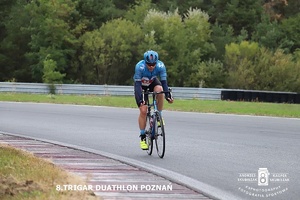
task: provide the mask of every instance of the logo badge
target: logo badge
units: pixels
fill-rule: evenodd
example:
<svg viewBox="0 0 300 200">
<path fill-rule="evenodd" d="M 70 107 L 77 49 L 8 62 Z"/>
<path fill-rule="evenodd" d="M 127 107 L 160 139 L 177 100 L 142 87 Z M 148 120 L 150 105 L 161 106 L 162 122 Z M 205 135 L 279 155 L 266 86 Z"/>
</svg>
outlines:
<svg viewBox="0 0 300 200">
<path fill-rule="evenodd" d="M 288 173 L 274 173 L 269 171 L 268 168 L 259 168 L 256 174 L 255 172 L 251 173 L 239 173 L 238 178 L 238 182 L 240 182 L 244 185 L 241 185 L 238 189 L 238 190 L 246 195 L 248 195 L 254 197 L 271 197 L 284 194 L 284 193 L 288 191 L 287 183 L 289 182 L 289 178 Z"/>
</svg>

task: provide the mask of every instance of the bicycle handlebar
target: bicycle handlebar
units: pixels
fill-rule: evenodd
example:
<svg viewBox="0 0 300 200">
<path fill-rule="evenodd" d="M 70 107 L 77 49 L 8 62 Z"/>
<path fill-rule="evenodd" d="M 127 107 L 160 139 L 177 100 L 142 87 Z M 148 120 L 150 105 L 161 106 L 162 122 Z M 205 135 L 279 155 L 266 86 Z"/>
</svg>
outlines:
<svg viewBox="0 0 300 200">
<path fill-rule="evenodd" d="M 146 91 L 141 92 L 144 94 L 154 94 L 155 95 L 165 93 L 169 93 L 172 91 L 170 90 L 168 91 L 155 92 L 153 91 L 154 92 Z"/>
<path fill-rule="evenodd" d="M 170 94 L 170 98 L 172 98 L 172 92 L 171 94 L 172 90 L 173 89 L 169 88 L 169 91 L 153 92 L 155 91 L 151 92 L 150 92 L 148 88 L 145 92 L 145 90 L 142 91 L 143 102 L 144 100 L 145 102 L 144 95 L 153 94 L 153 98 L 154 97 L 159 94 L 168 93 Z"/>
</svg>

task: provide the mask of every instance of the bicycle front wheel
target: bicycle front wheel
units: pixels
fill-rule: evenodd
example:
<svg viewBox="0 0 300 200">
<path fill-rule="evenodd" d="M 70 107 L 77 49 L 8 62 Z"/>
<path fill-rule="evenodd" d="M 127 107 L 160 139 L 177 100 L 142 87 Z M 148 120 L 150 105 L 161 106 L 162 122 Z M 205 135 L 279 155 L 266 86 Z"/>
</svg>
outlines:
<svg viewBox="0 0 300 200">
<path fill-rule="evenodd" d="M 152 132 L 150 125 L 150 116 L 147 116 L 147 124 L 146 131 L 147 129 L 146 134 L 146 142 L 148 146 L 147 154 L 150 155 L 152 154 L 153 148 L 153 139 L 151 131 Z"/>
<path fill-rule="evenodd" d="M 161 158 L 163 158 L 165 153 L 165 136 L 164 123 L 161 115 L 158 111 L 156 114 L 155 132 L 155 138 L 154 136 L 157 152 L 158 156 Z"/>
</svg>

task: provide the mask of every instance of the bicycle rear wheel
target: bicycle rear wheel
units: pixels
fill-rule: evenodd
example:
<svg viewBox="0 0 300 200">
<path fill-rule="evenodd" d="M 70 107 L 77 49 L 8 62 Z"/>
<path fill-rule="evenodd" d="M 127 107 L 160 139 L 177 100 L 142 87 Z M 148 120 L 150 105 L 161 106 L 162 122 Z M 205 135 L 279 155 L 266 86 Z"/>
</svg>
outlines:
<svg viewBox="0 0 300 200">
<path fill-rule="evenodd" d="M 150 123 L 150 116 L 147 116 L 147 118 L 146 125 L 147 123 L 146 130 L 146 142 L 148 146 L 148 150 L 146 150 L 147 154 L 150 155 L 152 154 L 153 150 L 153 140 L 151 132 Z"/>
<path fill-rule="evenodd" d="M 161 114 L 158 111 L 156 114 L 156 123 L 154 123 L 155 125 L 155 142 L 158 156 L 161 158 L 163 158 L 165 153 L 165 134 L 164 125 Z M 160 124 L 160 126 L 157 125 Z"/>
</svg>

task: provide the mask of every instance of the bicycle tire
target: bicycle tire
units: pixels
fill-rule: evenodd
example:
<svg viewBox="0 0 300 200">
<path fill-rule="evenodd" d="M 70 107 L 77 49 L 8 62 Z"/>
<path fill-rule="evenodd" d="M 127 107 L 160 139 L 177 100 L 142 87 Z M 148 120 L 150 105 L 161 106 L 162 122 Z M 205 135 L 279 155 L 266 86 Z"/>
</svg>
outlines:
<svg viewBox="0 0 300 200">
<path fill-rule="evenodd" d="M 152 155 L 153 149 L 153 140 L 151 132 L 152 132 L 150 125 L 150 116 L 147 116 L 147 118 L 146 125 L 147 123 L 146 132 L 146 142 L 148 146 L 148 150 L 146 150 L 146 151 L 148 155 Z"/>
<path fill-rule="evenodd" d="M 164 125 L 161 114 L 158 112 L 154 115 L 156 115 L 155 130 L 155 138 L 154 136 L 156 147 L 157 153 L 160 158 L 163 158 L 165 154 L 165 134 Z M 160 122 L 160 126 L 158 126 L 158 122 Z"/>
</svg>

